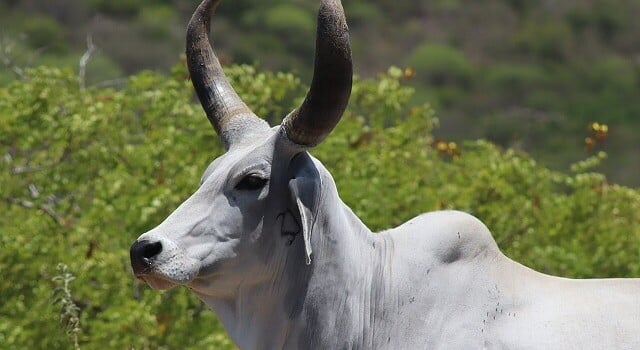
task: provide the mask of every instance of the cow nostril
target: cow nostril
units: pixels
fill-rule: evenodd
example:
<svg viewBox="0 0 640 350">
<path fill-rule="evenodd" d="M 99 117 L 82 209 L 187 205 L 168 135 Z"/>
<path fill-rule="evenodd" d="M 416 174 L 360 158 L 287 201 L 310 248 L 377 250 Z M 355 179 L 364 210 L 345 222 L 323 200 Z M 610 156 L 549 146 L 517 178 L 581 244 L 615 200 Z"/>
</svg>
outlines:
<svg viewBox="0 0 640 350">
<path fill-rule="evenodd" d="M 154 242 L 143 240 L 140 241 L 136 241 L 132 246 L 130 250 L 130 255 L 131 263 L 133 270 L 136 275 L 140 275 L 147 273 L 152 263 L 151 259 L 155 257 L 162 252 L 162 245 L 160 241 Z"/>
<path fill-rule="evenodd" d="M 143 257 L 149 259 L 159 254 L 162 250 L 162 246 L 161 242 L 157 242 L 151 243 L 144 246 L 143 249 L 142 253 Z"/>
</svg>

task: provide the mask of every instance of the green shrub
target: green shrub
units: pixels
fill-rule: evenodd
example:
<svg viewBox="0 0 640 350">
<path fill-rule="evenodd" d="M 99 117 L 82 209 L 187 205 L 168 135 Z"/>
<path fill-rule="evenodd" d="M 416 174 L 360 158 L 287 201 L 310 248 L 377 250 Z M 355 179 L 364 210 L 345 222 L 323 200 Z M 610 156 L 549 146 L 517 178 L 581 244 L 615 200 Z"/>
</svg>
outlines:
<svg viewBox="0 0 640 350">
<path fill-rule="evenodd" d="M 621 31 L 629 27 L 632 20 L 630 9 L 622 6 L 612 6 L 611 2 L 604 0 L 598 0 L 591 3 L 585 3 L 581 4 L 568 13 L 567 18 L 568 21 L 576 31 L 581 31 L 590 27 L 596 29 L 605 40 L 609 40 Z M 626 7 L 634 2 L 629 2 Z"/>
<path fill-rule="evenodd" d="M 102 13 L 116 16 L 129 17 L 136 15 L 140 10 L 141 5 L 139 0 L 89 0 L 90 7 L 97 11 Z"/>
<path fill-rule="evenodd" d="M 57 22 L 50 18 L 42 16 L 29 16 L 22 21 L 20 30 L 26 35 L 27 43 L 34 49 L 46 49 L 46 51 L 59 54 L 65 53 L 69 48 L 66 44 L 65 31 L 63 27 Z"/>
<path fill-rule="evenodd" d="M 282 4 L 269 9 L 264 15 L 264 22 L 268 28 L 264 29 L 272 29 L 277 31 L 282 34 L 291 35 L 313 34 L 315 30 L 315 25 L 314 16 L 309 12 L 294 6 Z"/>
<path fill-rule="evenodd" d="M 471 77 L 472 67 L 464 52 L 447 45 L 426 43 L 415 48 L 409 57 L 407 62 L 409 66 L 415 69 L 417 78 L 420 79 L 429 86 L 433 86 L 437 87 L 451 85 L 465 86 L 469 84 Z"/>
<path fill-rule="evenodd" d="M 496 89 L 502 92 L 510 93 L 516 91 L 521 92 L 535 88 L 549 81 L 549 79 L 543 69 L 538 66 L 532 65 L 520 65 L 507 63 L 505 64 L 498 64 L 492 65 L 486 69 L 486 73 L 482 77 L 484 83 L 488 89 Z"/>
<path fill-rule="evenodd" d="M 138 14 L 138 21 L 144 33 L 150 38 L 154 40 L 166 40 L 171 38 L 172 34 L 172 23 L 176 22 L 176 14 L 174 8 L 168 6 L 153 5 L 155 6 L 147 6 L 142 8 Z"/>
<path fill-rule="evenodd" d="M 432 2 L 435 9 L 442 11 L 452 11 L 457 10 L 459 9 L 461 5 L 461 1 L 459 0 L 437 0 Z"/>
<path fill-rule="evenodd" d="M 374 22 L 380 21 L 383 17 L 378 7 L 373 4 L 366 2 L 349 2 L 344 4 L 345 8 L 345 11 L 348 15 L 348 22 L 355 25 Z"/>
<path fill-rule="evenodd" d="M 523 52 L 545 60 L 562 60 L 565 56 L 565 51 L 571 39 L 571 30 L 565 22 L 561 22 L 549 21 L 545 22 L 527 21 L 513 37 L 513 41 L 516 48 Z"/>
<path fill-rule="evenodd" d="M 581 66 L 581 76 L 587 87 L 595 91 L 602 91 L 608 89 L 614 90 L 617 93 L 634 91 L 638 85 L 638 76 L 636 66 L 631 61 L 619 56 L 607 56 L 596 61 L 584 62 Z"/>
<path fill-rule="evenodd" d="M 117 79 L 123 78 L 123 73 L 119 66 L 112 60 L 101 52 L 96 52 L 91 58 L 87 65 L 86 69 L 85 78 L 87 85 L 100 84 Z"/>
</svg>

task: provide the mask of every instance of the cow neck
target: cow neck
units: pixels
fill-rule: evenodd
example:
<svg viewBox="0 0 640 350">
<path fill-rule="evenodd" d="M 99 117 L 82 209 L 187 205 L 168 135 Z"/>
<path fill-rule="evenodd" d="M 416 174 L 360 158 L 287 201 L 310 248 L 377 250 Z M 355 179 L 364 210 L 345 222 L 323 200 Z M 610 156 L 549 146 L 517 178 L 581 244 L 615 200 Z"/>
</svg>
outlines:
<svg viewBox="0 0 640 350">
<path fill-rule="evenodd" d="M 393 249 L 392 241 L 385 235 L 374 235 L 351 210 L 340 199 L 335 191 L 326 191 L 327 195 L 334 197 L 325 199 L 322 203 L 335 203 L 330 206 L 322 204 L 318 219 L 323 232 L 314 232 L 312 239 L 314 253 L 304 289 L 296 288 L 296 295 L 304 295 L 304 301 L 300 307 L 300 312 L 292 321 L 285 348 L 350 348 L 355 344 L 373 344 L 373 338 L 379 321 L 375 317 L 380 314 L 375 311 L 383 308 L 382 302 L 389 299 L 385 294 L 391 291 L 388 274 L 388 269 Z"/>
<path fill-rule="evenodd" d="M 341 201 L 336 192 L 327 191 L 332 198 L 325 199 L 318 209 L 317 222 L 312 235 L 313 252 L 311 266 L 304 263 L 304 248 L 301 240 L 296 239 L 292 247 L 297 253 L 273 260 L 284 262 L 271 268 L 278 272 L 272 280 L 262 285 L 252 285 L 246 288 L 240 287 L 234 297 L 226 300 L 199 295 L 201 299 L 214 310 L 232 339 L 243 349 L 268 348 L 311 348 L 336 342 L 336 347 L 346 344 L 373 344 L 373 334 L 379 321 L 374 318 L 375 310 L 384 306 L 380 304 L 391 287 L 388 276 L 389 261 L 393 250 L 392 244 L 387 235 L 374 235 L 349 208 Z"/>
</svg>

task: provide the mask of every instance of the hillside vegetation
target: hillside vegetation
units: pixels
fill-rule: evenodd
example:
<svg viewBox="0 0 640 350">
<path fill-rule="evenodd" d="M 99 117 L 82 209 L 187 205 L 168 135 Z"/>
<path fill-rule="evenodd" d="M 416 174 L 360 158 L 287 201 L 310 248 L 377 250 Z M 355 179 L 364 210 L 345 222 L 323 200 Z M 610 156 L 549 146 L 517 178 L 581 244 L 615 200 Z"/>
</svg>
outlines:
<svg viewBox="0 0 640 350">
<path fill-rule="evenodd" d="M 503 146 L 523 150 L 554 169 L 568 170 L 570 165 L 584 156 L 585 138 L 591 134 L 587 127 L 595 121 L 609 126 L 608 138 L 594 146 L 608 151 L 610 157 L 599 169 L 616 182 L 640 186 L 640 102 L 640 2 L 636 0 L 469 0 L 343 0 L 351 29 L 357 73 L 371 79 L 391 65 L 409 67 L 407 76 L 416 90 L 413 100 L 431 103 L 438 112 L 442 127 L 436 131 L 437 138 L 459 140 L 482 137 Z M 32 66 L 40 64 L 75 67 L 86 48 L 86 38 L 89 33 L 99 49 L 90 60 L 86 73 L 88 84 L 120 86 L 127 75 L 149 68 L 167 72 L 182 51 L 186 22 L 199 0 L 180 1 L 176 0 L 0 0 L 0 22 L 4 24 L 0 39 L 0 54 L 10 68 Z M 222 3 L 214 25 L 216 43 L 225 62 L 254 64 L 274 70 L 292 71 L 306 79 L 310 76 L 317 0 L 227 0 Z M 17 76 L 11 69 L 0 70 L 0 81 L 7 82 Z"/>
<path fill-rule="evenodd" d="M 165 292 L 153 291 L 130 274 L 128 247 L 139 235 L 159 223 L 197 188 L 201 172 L 223 150 L 196 101 L 182 64 L 166 75 L 146 71 L 129 77 L 119 89 L 96 87 L 82 88 L 77 75 L 66 69 L 40 67 L 23 71 L 24 79 L 0 86 L 0 247 L 0 344 L 7 349 L 221 349 L 233 348 L 216 317 L 182 287 Z M 480 140 L 457 144 L 437 141 L 433 135 L 439 125 L 430 106 L 413 102 L 414 90 L 404 84 L 405 71 L 394 68 L 374 79 L 357 79 L 350 106 L 338 127 L 322 145 L 312 151 L 334 175 L 341 196 L 372 229 L 379 230 L 394 226 L 424 211 L 452 208 L 468 211 L 484 221 L 508 256 L 543 272 L 572 277 L 640 277 L 640 191 L 609 183 L 604 175 L 592 171 L 606 156 L 598 152 L 574 164 L 568 174 L 551 170 L 523 153 Z M 226 70 L 238 92 L 257 113 L 276 124 L 302 97 L 306 88 L 295 75 L 233 65 Z"/>
</svg>

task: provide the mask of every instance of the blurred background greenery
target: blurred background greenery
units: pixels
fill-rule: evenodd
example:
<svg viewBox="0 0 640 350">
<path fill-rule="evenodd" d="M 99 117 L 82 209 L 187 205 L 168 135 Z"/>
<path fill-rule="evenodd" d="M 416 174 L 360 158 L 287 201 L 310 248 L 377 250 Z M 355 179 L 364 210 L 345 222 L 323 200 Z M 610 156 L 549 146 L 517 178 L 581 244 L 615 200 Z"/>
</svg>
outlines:
<svg viewBox="0 0 640 350">
<path fill-rule="evenodd" d="M 424 211 L 453 208 L 470 212 L 485 222 L 507 255 L 543 272 L 571 277 L 640 277 L 640 108 L 640 2 L 632 0 L 516 0 L 397 0 L 343 1 L 351 27 L 357 77 L 350 106 L 335 132 L 312 153 L 323 161 L 335 177 L 342 198 L 374 230 L 386 229 Z M 160 294 L 131 277 L 127 247 L 142 233 L 158 224 L 197 187 L 200 175 L 210 161 L 222 151 L 193 94 L 181 56 L 185 24 L 198 1 L 156 0 L 0 0 L 0 274 L 0 349 L 163 349 L 234 348 L 212 313 L 182 287 Z M 316 0 L 228 0 L 222 4 L 214 24 L 216 45 L 233 85 L 257 114 L 275 124 L 301 100 L 311 73 Z M 87 50 L 87 36 L 95 47 L 82 72 L 78 64 Z"/>
<path fill-rule="evenodd" d="M 552 168 L 564 170 L 583 155 L 591 121 L 609 125 L 608 139 L 595 145 L 609 151 L 609 159 L 600 167 L 612 181 L 635 186 L 640 185 L 640 101 L 640 0 L 566 0 L 562 1 L 504 0 L 367 0 L 344 0 L 344 5 L 351 28 L 356 72 L 363 77 L 374 77 L 391 65 L 412 68 L 415 101 L 430 101 L 442 122 L 435 136 L 449 141 L 483 137 L 502 146 L 524 150 Z M 184 27 L 198 0 L 0 0 L 0 45 L 4 59 L 19 67 L 46 65 L 77 67 L 79 58 L 86 49 L 86 37 L 90 34 L 98 50 L 86 67 L 88 84 L 117 84 L 121 78 L 144 69 L 167 71 L 178 59 L 184 45 Z M 311 74 L 317 0 L 234 0 L 223 2 L 214 24 L 216 46 L 224 63 L 254 64 L 268 69 L 290 71 L 307 80 Z M 7 66 L 0 68 L 0 83 L 16 78 Z"/>
</svg>

